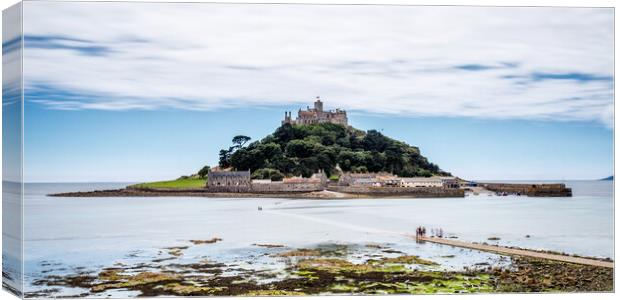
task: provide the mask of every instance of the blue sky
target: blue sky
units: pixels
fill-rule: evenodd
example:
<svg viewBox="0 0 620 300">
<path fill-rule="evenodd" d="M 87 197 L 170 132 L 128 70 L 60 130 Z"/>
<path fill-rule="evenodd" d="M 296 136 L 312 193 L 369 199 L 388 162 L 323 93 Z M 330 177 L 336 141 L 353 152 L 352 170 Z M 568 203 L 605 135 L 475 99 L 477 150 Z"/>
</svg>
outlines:
<svg viewBox="0 0 620 300">
<path fill-rule="evenodd" d="M 244 134 L 256 139 L 271 133 L 280 123 L 284 110 L 295 110 L 296 107 L 267 107 L 256 109 L 226 109 L 213 112 L 177 110 L 155 111 L 102 111 L 84 110 L 76 111 L 50 110 L 32 104 L 25 107 L 29 119 L 26 123 L 25 165 L 27 178 L 32 181 L 134 181 L 166 179 L 196 172 L 201 165 L 216 165 L 218 150 L 229 146 L 233 135 Z M 420 147 L 423 154 L 443 168 L 465 178 L 478 179 L 593 179 L 613 175 L 613 131 L 603 125 L 589 122 L 566 122 L 427 117 L 399 117 L 349 112 L 351 125 L 363 129 L 377 129 L 387 135 Z"/>
<path fill-rule="evenodd" d="M 24 7 L 25 31 L 24 76 L 26 92 L 25 181 L 136 181 L 173 178 L 196 171 L 203 164 L 216 164 L 218 150 L 228 146 L 235 133 L 260 138 L 277 128 L 284 112 L 308 105 L 320 94 L 328 107 L 348 109 L 351 124 L 361 129 L 379 129 L 385 134 L 420 147 L 423 154 L 444 169 L 462 177 L 476 179 L 589 179 L 613 174 L 613 9 L 450 7 L 256 5 L 136 3 L 107 3 L 25 2 Z"/>
</svg>

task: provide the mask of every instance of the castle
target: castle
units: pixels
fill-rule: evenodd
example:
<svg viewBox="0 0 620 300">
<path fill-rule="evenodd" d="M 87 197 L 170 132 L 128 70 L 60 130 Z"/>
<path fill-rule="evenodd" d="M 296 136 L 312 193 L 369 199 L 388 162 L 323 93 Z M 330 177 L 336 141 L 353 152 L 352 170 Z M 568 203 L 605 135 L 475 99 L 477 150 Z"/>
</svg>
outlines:
<svg viewBox="0 0 620 300">
<path fill-rule="evenodd" d="M 323 123 L 330 123 L 348 126 L 348 122 L 347 115 L 345 110 L 336 109 L 334 112 L 333 110 L 325 111 L 323 109 L 323 103 L 318 96 L 317 99 L 314 103 L 314 108 L 307 107 L 307 109 L 302 111 L 301 108 L 298 112 L 297 118 L 293 121 L 291 112 L 285 112 L 285 117 L 281 124 L 296 124 L 305 125 Z"/>
</svg>

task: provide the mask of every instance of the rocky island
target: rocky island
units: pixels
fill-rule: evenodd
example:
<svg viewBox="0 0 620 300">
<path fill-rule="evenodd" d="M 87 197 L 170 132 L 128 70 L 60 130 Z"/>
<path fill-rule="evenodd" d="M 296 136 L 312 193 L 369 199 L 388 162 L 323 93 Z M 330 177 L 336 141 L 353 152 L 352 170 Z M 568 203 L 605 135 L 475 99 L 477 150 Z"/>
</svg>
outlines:
<svg viewBox="0 0 620 300">
<path fill-rule="evenodd" d="M 445 171 L 422 155 L 418 147 L 390 138 L 375 130 L 362 131 L 349 125 L 346 110 L 324 110 L 322 101 L 317 97 L 313 107 L 298 111 L 297 119 L 292 119 L 292 112 L 285 112 L 281 125 L 271 134 L 250 144 L 251 138 L 243 135 L 234 136 L 231 147 L 220 150 L 218 167 L 205 166 L 196 174 L 170 181 L 138 184 L 117 190 L 59 193 L 51 196 L 77 197 L 100 196 L 175 196 L 320 198 L 419 197 L 433 198 L 444 197 L 464 197 L 469 187 L 477 186 L 487 192 L 533 196 L 571 196 L 571 190 L 563 184 L 529 184 L 525 185 L 505 184 L 478 184 L 457 178 Z"/>
</svg>

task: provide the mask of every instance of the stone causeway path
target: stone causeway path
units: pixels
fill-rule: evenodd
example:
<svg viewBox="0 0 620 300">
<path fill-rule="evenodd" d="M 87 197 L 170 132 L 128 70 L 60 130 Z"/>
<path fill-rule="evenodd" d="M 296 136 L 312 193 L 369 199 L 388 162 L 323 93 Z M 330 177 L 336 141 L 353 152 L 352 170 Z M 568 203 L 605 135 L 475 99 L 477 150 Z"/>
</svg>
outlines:
<svg viewBox="0 0 620 300">
<path fill-rule="evenodd" d="M 614 262 L 604 261 L 594 259 L 547 253 L 530 250 L 520 249 L 516 249 L 494 245 L 488 245 L 477 243 L 473 243 L 441 238 L 435 237 L 418 237 L 412 236 L 419 241 L 429 242 L 453 246 L 456 247 L 460 247 L 501 254 L 524 256 L 537 258 L 553 260 L 584 265 L 610 268 L 614 268 Z"/>
</svg>

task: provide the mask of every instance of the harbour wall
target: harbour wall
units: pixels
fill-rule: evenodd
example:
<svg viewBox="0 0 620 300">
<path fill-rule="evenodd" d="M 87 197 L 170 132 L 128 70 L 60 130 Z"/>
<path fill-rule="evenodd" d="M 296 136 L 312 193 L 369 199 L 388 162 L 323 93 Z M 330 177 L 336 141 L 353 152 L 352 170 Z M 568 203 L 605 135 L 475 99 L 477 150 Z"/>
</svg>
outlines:
<svg viewBox="0 0 620 300">
<path fill-rule="evenodd" d="M 247 193 L 252 192 L 251 187 L 246 185 L 241 185 L 237 186 L 231 185 L 233 186 L 209 186 L 204 189 L 210 192 L 225 193 Z"/>
<path fill-rule="evenodd" d="M 297 183 L 275 182 L 271 182 L 269 183 L 252 183 L 251 188 L 251 192 L 255 192 L 259 193 L 268 192 L 274 193 L 283 192 L 307 192 L 320 191 L 324 190 L 325 185 L 319 182 L 315 183 Z"/>
<path fill-rule="evenodd" d="M 565 186 L 565 184 L 530 184 L 496 183 L 477 183 L 481 186 L 491 191 L 500 193 L 517 194 L 525 195 L 535 197 L 572 197 L 572 189 Z"/>
<path fill-rule="evenodd" d="M 329 186 L 326 190 L 337 192 L 354 194 L 358 194 L 382 196 L 403 196 L 423 198 L 461 197 L 464 197 L 464 190 L 452 188 L 434 187 L 380 187 L 358 186 Z"/>
</svg>

